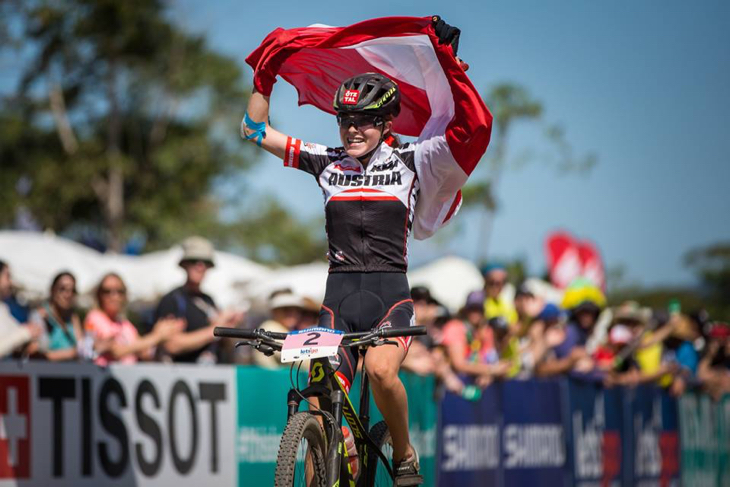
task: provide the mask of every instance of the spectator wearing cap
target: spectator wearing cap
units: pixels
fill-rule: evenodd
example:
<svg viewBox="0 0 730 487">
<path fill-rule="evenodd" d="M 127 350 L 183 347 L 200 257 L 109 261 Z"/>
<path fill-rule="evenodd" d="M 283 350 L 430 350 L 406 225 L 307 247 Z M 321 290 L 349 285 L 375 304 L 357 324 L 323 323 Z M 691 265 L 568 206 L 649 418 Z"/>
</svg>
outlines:
<svg viewBox="0 0 730 487">
<path fill-rule="evenodd" d="M 9 308 L 4 300 L 10 296 L 12 292 L 12 283 L 9 265 L 4 262 L 0 260 L 0 359 L 15 351 L 19 351 L 39 338 L 41 331 L 39 327 L 32 325 L 23 325 L 19 323 L 11 313 Z"/>
<path fill-rule="evenodd" d="M 628 355 L 625 360 L 618 360 L 621 352 L 634 338 L 632 331 L 628 326 L 619 323 L 610 325 L 608 332 L 608 338 L 605 344 L 600 345 L 595 351 L 593 355 L 597 368 L 608 372 L 612 371 L 621 372 L 627 371 L 631 368 L 638 368 L 638 364 Z"/>
<path fill-rule="evenodd" d="M 520 376 L 526 378 L 534 375 L 536 366 L 545 358 L 551 345 L 550 337 L 559 335 L 560 339 L 554 341 L 553 345 L 562 342 L 565 337 L 563 327 L 566 313 L 555 304 L 549 303 L 542 305 L 543 301 L 538 299 L 529 300 L 523 304 L 516 298 L 516 307 L 520 316 L 525 316 L 517 322 L 524 328 L 517 328 L 517 336 L 519 343 L 521 370 Z M 529 318 L 533 314 L 539 305 L 541 310 L 533 317 Z M 526 311 L 519 311 L 524 306 Z M 524 325 L 529 319 L 529 325 Z"/>
<path fill-rule="evenodd" d="M 557 329 L 546 334 L 546 338 L 550 347 L 543 360 L 536 366 L 536 373 L 541 376 L 549 376 L 558 375 L 574 371 L 581 375 L 591 372 L 595 365 L 591 357 L 587 352 L 585 346 L 597 322 L 606 298 L 595 288 L 593 293 L 599 293 L 581 300 L 570 308 L 568 325 L 559 334 Z M 553 341 L 555 337 L 561 337 L 558 344 Z M 564 303 L 568 303 L 568 300 L 564 299 Z"/>
<path fill-rule="evenodd" d="M 483 296 L 478 290 L 469 294 L 465 304 L 460 311 L 458 318 L 452 319 L 444 325 L 442 336 L 442 343 L 451 366 L 456 373 L 466 376 L 480 387 L 485 387 L 496 378 L 504 377 L 509 368 L 509 363 L 499 360 L 499 356 L 494 344 L 494 334 L 492 328 L 487 325 L 483 311 L 484 301 Z"/>
<path fill-rule="evenodd" d="M 218 361 L 213 330 L 216 326 L 234 327 L 243 320 L 243 313 L 230 311 L 219 311 L 212 297 L 202 291 L 201 286 L 208 270 L 214 266 L 214 249 L 209 241 L 201 237 L 194 236 L 186 239 L 182 244 L 183 254 L 179 264 L 186 272 L 186 284 L 171 291 L 160 300 L 155 315 L 156 322 L 165 317 L 178 317 L 186 322 L 185 331 L 176 335 L 165 341 L 162 347 L 166 355 L 170 356 L 174 362 L 203 362 Z"/>
<path fill-rule="evenodd" d="M 299 330 L 317 326 L 319 322 L 319 316 L 321 309 L 321 303 L 307 296 L 302 296 L 303 306 L 301 316 L 296 328 Z"/>
<path fill-rule="evenodd" d="M 492 263 L 483 267 L 482 272 L 484 280 L 484 293 L 485 297 L 484 304 L 484 309 L 485 317 L 489 319 L 500 316 L 504 318 L 510 324 L 517 322 L 517 314 L 513 304 L 510 300 L 503 296 L 502 292 L 508 279 L 508 274 L 506 269 L 502 264 Z"/>
<path fill-rule="evenodd" d="M 305 298 L 288 291 L 286 292 L 274 292 L 270 298 L 269 302 L 269 306 L 271 318 L 260 325 L 259 328 L 272 332 L 288 333 L 297 329 L 302 319 L 303 313 L 308 303 Z M 265 368 L 275 369 L 283 366 L 280 361 L 281 352 L 275 352 L 272 356 L 267 356 L 261 353 L 254 353 L 253 358 L 254 364 Z M 309 367 L 307 363 L 304 363 L 303 368 Z"/>
</svg>

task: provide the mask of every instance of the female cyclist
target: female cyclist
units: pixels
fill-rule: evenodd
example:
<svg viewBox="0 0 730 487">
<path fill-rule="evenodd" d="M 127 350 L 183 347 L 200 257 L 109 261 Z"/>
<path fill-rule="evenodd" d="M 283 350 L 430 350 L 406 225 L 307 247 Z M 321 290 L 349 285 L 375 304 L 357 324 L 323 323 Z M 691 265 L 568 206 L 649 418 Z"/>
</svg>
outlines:
<svg viewBox="0 0 730 487">
<path fill-rule="evenodd" d="M 336 113 L 342 147 L 332 148 L 317 144 L 306 143 L 278 132 L 269 125 L 269 97 L 254 90 L 241 127 L 241 135 L 283 160 L 285 166 L 303 170 L 314 176 L 324 195 L 330 266 L 324 301 L 320 315 L 320 326 L 346 331 L 365 331 L 380 327 L 408 327 L 414 324 L 413 307 L 406 275 L 408 256 L 408 241 L 414 222 L 414 214 L 420 192 L 437 191 L 441 188 L 423 184 L 421 171 L 438 172 L 443 158 L 453 158 L 452 149 L 459 137 L 448 138 L 443 133 L 416 143 L 401 145 L 391 130 L 394 119 L 400 114 L 401 92 L 396 82 L 381 74 L 364 73 L 345 80 L 334 95 L 333 107 Z M 370 349 L 364 358 L 375 401 L 387 424 L 393 441 L 393 463 L 397 478 L 420 478 L 417 453 L 409 441 L 407 395 L 397 373 L 408 351 L 410 339 L 398 339 L 398 346 L 387 346 Z M 345 388 L 349 389 L 357 364 L 357 355 L 341 350 L 339 355 L 331 359 Z M 455 44 L 459 31 L 442 22 L 441 30 L 451 37 L 441 40 Z M 467 113 L 470 107 L 460 106 L 454 117 Z M 459 150 L 467 150 L 463 143 Z"/>
</svg>

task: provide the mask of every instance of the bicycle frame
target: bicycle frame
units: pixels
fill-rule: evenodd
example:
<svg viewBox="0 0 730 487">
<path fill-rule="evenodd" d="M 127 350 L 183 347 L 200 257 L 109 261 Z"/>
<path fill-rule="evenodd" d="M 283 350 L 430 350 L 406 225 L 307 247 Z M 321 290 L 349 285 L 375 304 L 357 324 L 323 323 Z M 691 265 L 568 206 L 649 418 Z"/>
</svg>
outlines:
<svg viewBox="0 0 730 487">
<path fill-rule="evenodd" d="M 372 473 L 371 462 L 381 460 L 391 479 L 395 477 L 389 461 L 369 434 L 369 415 L 370 387 L 366 369 L 363 366 L 361 387 L 360 414 L 356 412 L 347 392 L 338 379 L 328 358 L 318 358 L 311 361 L 309 386 L 301 390 L 294 388 L 290 389 L 287 398 L 287 424 L 298 411 L 302 401 L 312 397 L 318 397 L 319 407 L 310 409 L 310 413 L 321 416 L 327 445 L 325 464 L 327 479 L 332 487 L 340 486 L 340 480 L 347 480 L 350 487 L 355 487 L 341 428 L 343 415 L 349 425 L 355 440 L 356 450 L 360 453 L 362 474 L 368 476 Z M 262 330 L 243 330 L 234 328 L 216 327 L 213 335 L 218 337 L 242 339 L 235 346 L 249 345 L 268 355 L 283 349 L 280 340 L 285 340 L 288 334 L 277 332 L 266 332 Z M 388 338 L 400 336 L 411 336 L 427 334 L 424 327 L 412 327 L 408 329 L 383 329 L 367 332 L 349 332 L 343 337 L 350 340 L 346 346 L 363 347 L 396 344 Z M 373 459 L 368 458 L 369 446 L 379 458 Z M 369 485 L 374 479 L 363 477 Z M 359 348 L 360 354 L 364 354 L 365 348 Z"/>
<path fill-rule="evenodd" d="M 393 472 L 388 460 L 369 435 L 369 419 L 370 397 L 369 380 L 365 369 L 363 367 L 359 415 L 355 410 L 347 392 L 337 378 L 328 358 L 311 360 L 309 385 L 302 390 L 290 389 L 287 398 L 288 410 L 287 423 L 298 410 L 304 398 L 317 397 L 320 401 L 319 407 L 321 411 L 310 410 L 310 412 L 323 415 L 328 446 L 326 461 L 328 482 L 334 486 L 340 480 L 347 478 L 351 487 L 356 486 L 350 469 L 346 450 L 343 446 L 344 438 L 340 429 L 343 416 L 347 422 L 354 437 L 357 450 L 360 454 L 362 475 L 368 475 L 369 469 L 368 446 L 372 447 L 378 454 L 389 474 L 393 479 Z M 377 462 L 378 458 L 372 460 Z"/>
</svg>

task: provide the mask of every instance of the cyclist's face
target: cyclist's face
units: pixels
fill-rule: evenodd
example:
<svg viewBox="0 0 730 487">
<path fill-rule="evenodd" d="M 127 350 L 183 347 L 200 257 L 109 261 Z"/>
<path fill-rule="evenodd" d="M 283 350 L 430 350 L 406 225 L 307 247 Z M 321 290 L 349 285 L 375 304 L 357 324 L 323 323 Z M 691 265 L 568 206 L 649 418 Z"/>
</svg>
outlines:
<svg viewBox="0 0 730 487">
<path fill-rule="evenodd" d="M 344 148 L 348 155 L 355 158 L 361 157 L 374 149 L 380 141 L 382 134 L 390 130 L 391 122 L 389 121 L 383 122 L 373 117 L 364 115 L 342 115 L 338 117 L 339 130 L 342 143 Z"/>
</svg>

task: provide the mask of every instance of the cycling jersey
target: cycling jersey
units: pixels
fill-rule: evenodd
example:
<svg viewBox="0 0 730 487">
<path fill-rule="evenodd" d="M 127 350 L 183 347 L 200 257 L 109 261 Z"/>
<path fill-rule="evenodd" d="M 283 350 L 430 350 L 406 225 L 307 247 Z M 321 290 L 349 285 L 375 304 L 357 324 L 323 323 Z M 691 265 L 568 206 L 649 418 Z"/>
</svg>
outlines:
<svg viewBox="0 0 730 487">
<path fill-rule="evenodd" d="M 348 155 L 343 148 L 329 148 L 320 144 L 302 143 L 299 139 L 288 138 L 284 162 L 285 166 L 297 168 L 313 175 L 323 192 L 329 250 L 330 272 L 406 272 L 408 259 L 408 238 L 412 229 L 415 208 L 420 186 L 415 167 L 417 144 L 406 144 L 400 148 L 395 149 L 383 143 L 377 148 L 366 166 Z"/>
</svg>

